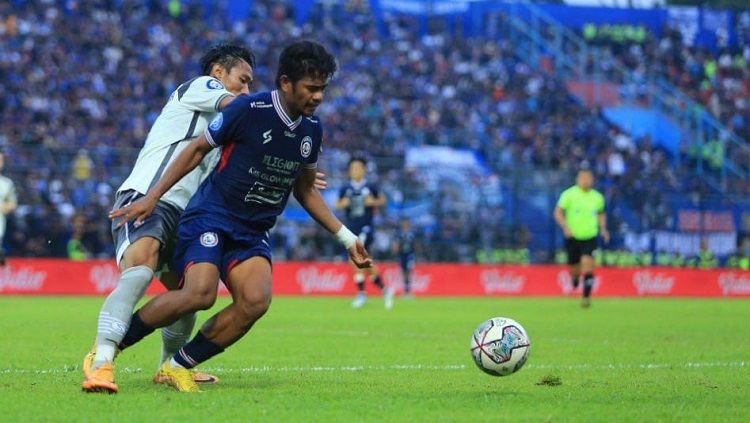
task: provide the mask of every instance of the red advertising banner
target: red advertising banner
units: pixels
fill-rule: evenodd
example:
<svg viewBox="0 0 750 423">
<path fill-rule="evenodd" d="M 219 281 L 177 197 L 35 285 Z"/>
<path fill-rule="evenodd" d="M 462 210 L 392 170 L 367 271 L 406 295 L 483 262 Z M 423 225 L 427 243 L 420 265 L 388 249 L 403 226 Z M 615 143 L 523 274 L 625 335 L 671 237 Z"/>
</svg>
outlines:
<svg viewBox="0 0 750 423">
<path fill-rule="evenodd" d="M 425 264 L 416 266 L 412 284 L 415 295 L 440 296 L 555 296 L 574 295 L 566 268 L 561 266 L 501 266 L 458 264 Z M 750 297 L 750 273 L 723 269 L 709 270 L 679 269 L 651 267 L 647 268 L 601 268 L 597 270 L 594 294 L 598 296 L 630 297 L 643 296 L 719 297 Z M 0 295 L 105 295 L 113 289 L 119 279 L 119 272 L 113 261 L 95 261 L 77 262 L 53 259 L 9 259 L 8 264 L 0 269 Z M 355 291 L 351 269 L 346 263 L 306 262 L 282 262 L 274 264 L 274 295 L 353 295 Z M 401 291 L 403 287 L 402 275 L 394 263 L 382 263 L 380 267 L 385 283 Z M 164 290 L 156 280 L 149 288 L 148 294 L 156 294 Z M 220 290 L 227 293 L 223 285 Z"/>
</svg>

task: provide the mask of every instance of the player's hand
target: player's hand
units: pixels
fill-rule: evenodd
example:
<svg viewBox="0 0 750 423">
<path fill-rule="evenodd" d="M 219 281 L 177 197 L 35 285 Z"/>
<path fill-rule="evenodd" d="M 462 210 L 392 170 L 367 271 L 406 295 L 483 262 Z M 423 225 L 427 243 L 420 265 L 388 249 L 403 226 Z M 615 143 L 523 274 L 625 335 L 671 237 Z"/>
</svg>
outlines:
<svg viewBox="0 0 750 423">
<path fill-rule="evenodd" d="M 348 250 L 349 256 L 351 260 L 357 268 L 368 268 L 372 266 L 372 260 L 361 241 L 357 240 Z"/>
<path fill-rule="evenodd" d="M 563 230 L 564 236 L 567 240 L 568 239 L 572 238 L 572 233 L 570 229 L 567 226 L 562 228 Z"/>
<path fill-rule="evenodd" d="M 327 188 L 328 184 L 327 180 L 325 178 L 325 173 L 318 171 L 317 170 L 314 183 L 314 187 L 319 190 L 323 190 Z"/>
<path fill-rule="evenodd" d="M 605 228 L 602 228 L 601 233 L 602 238 L 605 244 L 609 244 L 610 240 L 610 235 L 609 231 Z"/>
<path fill-rule="evenodd" d="M 351 204 L 351 200 L 347 197 L 343 197 L 337 201 L 336 206 L 337 209 L 343 209 L 348 208 Z"/>
<path fill-rule="evenodd" d="M 151 215 L 156 206 L 158 200 L 153 200 L 147 196 L 116 210 L 110 211 L 109 218 L 113 220 L 119 218 L 121 219 L 117 224 L 117 228 L 121 227 L 132 220 L 135 220 L 135 227 L 140 226 L 147 217 Z"/>
</svg>

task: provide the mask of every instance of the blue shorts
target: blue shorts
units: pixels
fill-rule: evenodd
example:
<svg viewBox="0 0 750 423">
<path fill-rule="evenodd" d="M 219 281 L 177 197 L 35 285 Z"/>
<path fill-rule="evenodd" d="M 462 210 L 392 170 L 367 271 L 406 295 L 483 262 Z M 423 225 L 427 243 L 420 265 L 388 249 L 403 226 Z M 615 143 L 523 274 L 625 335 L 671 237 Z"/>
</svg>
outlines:
<svg viewBox="0 0 750 423">
<path fill-rule="evenodd" d="M 363 244 L 368 251 L 368 253 L 372 245 L 374 240 L 374 231 L 372 225 L 367 225 L 362 227 L 357 226 L 353 226 L 350 230 L 363 242 Z"/>
<path fill-rule="evenodd" d="M 256 256 L 264 257 L 272 264 L 272 259 L 268 232 L 262 231 L 250 231 L 245 228 L 239 228 L 228 225 L 221 219 L 207 216 L 196 218 L 181 222 L 178 231 L 178 237 L 173 262 L 174 268 L 180 277 L 180 288 L 184 281 L 184 274 L 191 265 L 199 263 L 212 263 L 219 269 L 221 280 L 226 282 L 231 269 L 239 263 Z"/>
</svg>

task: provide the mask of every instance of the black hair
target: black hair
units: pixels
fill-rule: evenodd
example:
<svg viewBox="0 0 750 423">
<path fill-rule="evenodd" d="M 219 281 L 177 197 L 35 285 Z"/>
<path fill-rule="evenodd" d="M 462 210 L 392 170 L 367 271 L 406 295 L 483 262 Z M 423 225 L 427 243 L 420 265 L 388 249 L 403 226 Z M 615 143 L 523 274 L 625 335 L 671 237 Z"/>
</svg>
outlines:
<svg viewBox="0 0 750 423">
<path fill-rule="evenodd" d="M 285 75 L 294 83 L 302 79 L 307 76 L 326 80 L 331 77 L 336 72 L 337 66 L 334 56 L 327 51 L 321 44 L 311 41 L 303 40 L 291 44 L 284 48 L 279 57 L 279 64 L 276 79 L 276 86 L 280 88 L 280 80 L 282 75 Z"/>
<path fill-rule="evenodd" d="M 360 162 L 366 169 L 367 165 L 367 161 L 364 157 L 358 156 L 352 156 L 348 162 L 348 166 L 352 166 L 350 165 L 355 162 Z"/>
<path fill-rule="evenodd" d="M 214 46 L 203 55 L 199 61 L 203 75 L 210 75 L 213 65 L 218 63 L 228 70 L 237 65 L 240 60 L 245 60 L 253 69 L 255 66 L 255 55 L 248 49 L 236 44 L 223 43 Z"/>
</svg>

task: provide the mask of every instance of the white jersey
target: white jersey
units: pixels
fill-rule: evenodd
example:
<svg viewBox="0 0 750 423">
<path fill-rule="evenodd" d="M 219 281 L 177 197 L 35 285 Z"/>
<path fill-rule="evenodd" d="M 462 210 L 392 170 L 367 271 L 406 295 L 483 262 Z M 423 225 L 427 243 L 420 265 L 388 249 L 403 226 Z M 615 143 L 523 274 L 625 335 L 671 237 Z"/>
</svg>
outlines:
<svg viewBox="0 0 750 423">
<path fill-rule="evenodd" d="M 17 203 L 16 192 L 15 187 L 12 181 L 8 178 L 4 176 L 0 176 L 0 206 L 3 206 L 7 203 Z M 0 244 L 5 233 L 6 225 L 6 217 L 4 213 L 0 213 Z"/>
<path fill-rule="evenodd" d="M 119 188 L 118 192 L 132 190 L 144 194 L 157 183 L 164 171 L 174 159 L 187 145 L 189 141 L 201 134 L 216 115 L 221 101 L 232 94 L 225 89 L 221 82 L 211 76 L 200 76 L 183 83 L 173 92 L 154 123 L 140 152 L 131 174 Z M 184 209 L 204 178 L 208 175 L 218 160 L 219 151 L 212 151 L 204 159 L 199 166 L 184 177 L 162 196 L 161 200 Z"/>
</svg>

